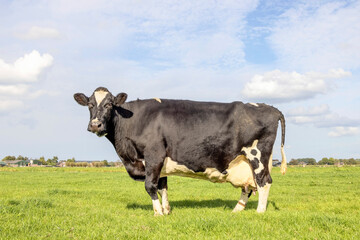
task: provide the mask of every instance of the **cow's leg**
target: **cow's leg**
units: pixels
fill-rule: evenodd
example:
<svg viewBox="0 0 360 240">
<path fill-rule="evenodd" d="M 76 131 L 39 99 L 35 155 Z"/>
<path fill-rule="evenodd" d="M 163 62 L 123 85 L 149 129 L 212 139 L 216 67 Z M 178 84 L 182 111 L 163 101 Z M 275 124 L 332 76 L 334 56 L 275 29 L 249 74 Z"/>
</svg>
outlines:
<svg viewBox="0 0 360 240">
<path fill-rule="evenodd" d="M 158 196 L 158 187 L 161 170 L 163 166 L 163 162 L 165 157 L 165 151 L 160 144 L 155 144 L 151 147 L 147 148 L 147 150 L 144 154 L 145 166 L 145 188 L 147 192 L 150 196 L 152 200 L 154 212 L 154 215 L 157 216 L 163 215 L 163 211 Z"/>
<path fill-rule="evenodd" d="M 275 138 L 267 139 L 261 141 L 256 139 L 250 147 L 245 147 L 242 149 L 246 156 L 249 160 L 252 167 L 255 180 L 256 181 L 257 189 L 259 195 L 259 199 L 258 203 L 257 212 L 261 213 L 266 211 L 267 203 L 269 192 L 272 182 L 269 169 L 269 160 L 271 156 L 272 150 L 273 145 Z"/>
<path fill-rule="evenodd" d="M 244 210 L 249 198 L 249 194 L 250 195 L 245 189 L 242 189 L 241 197 L 237 204 L 233 210 L 232 212 L 238 212 Z"/>
<path fill-rule="evenodd" d="M 167 215 L 170 213 L 170 207 L 168 199 L 168 195 L 167 190 L 168 190 L 167 183 L 167 177 L 163 177 L 159 179 L 158 187 L 158 191 L 162 198 L 162 209 L 164 214 Z"/>
</svg>

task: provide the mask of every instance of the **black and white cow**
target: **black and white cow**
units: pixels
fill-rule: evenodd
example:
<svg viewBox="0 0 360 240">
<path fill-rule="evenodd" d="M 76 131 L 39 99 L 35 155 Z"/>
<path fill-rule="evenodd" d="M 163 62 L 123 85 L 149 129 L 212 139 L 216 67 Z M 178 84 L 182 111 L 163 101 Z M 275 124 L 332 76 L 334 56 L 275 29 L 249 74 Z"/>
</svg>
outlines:
<svg viewBox="0 0 360 240">
<path fill-rule="evenodd" d="M 282 132 L 281 147 L 282 160 L 281 171 L 284 175 L 286 168 L 286 161 L 284 151 L 285 129 L 285 122 L 283 114 L 274 107 L 263 104 L 245 104 L 241 102 L 225 103 L 188 101 L 184 100 L 151 99 L 126 102 L 127 94 L 121 93 L 115 97 L 105 88 L 99 86 L 89 98 L 80 92 L 74 95 L 75 100 L 82 106 L 88 106 L 90 113 L 90 119 L 88 130 L 100 136 L 105 136 L 114 146 L 118 155 L 122 160 L 130 176 L 136 180 L 145 181 L 145 188 L 152 200 L 155 215 L 169 214 L 170 210 L 167 192 L 167 176 L 174 175 L 208 179 L 213 182 L 230 182 L 233 186 L 242 188 L 241 197 L 233 212 L 242 211 L 247 203 L 250 191 L 258 191 L 259 197 L 257 211 L 262 213 L 266 210 L 268 194 L 272 181 L 270 174 L 272 159 L 272 151 L 277 132 L 278 123 L 280 119 Z M 162 206 L 158 198 L 158 191 L 162 197 Z"/>
</svg>

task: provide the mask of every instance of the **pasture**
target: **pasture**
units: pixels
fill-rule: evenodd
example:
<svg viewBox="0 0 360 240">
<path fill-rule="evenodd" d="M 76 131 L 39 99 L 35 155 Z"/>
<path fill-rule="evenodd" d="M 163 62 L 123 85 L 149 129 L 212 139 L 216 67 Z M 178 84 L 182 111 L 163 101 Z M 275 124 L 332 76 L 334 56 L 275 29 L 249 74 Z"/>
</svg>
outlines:
<svg viewBox="0 0 360 240">
<path fill-rule="evenodd" d="M 0 168 L 0 239 L 178 239 L 360 239 L 360 167 L 290 167 L 286 175 L 281 177 L 279 168 L 273 168 L 273 183 L 270 193 L 267 213 L 261 215 L 256 212 L 257 196 L 250 197 L 246 210 L 237 214 L 230 213 L 240 198 L 241 190 L 233 188 L 230 184 L 216 184 L 206 181 L 187 178 L 168 177 L 169 191 L 169 199 L 172 210 L 171 216 L 154 217 L 151 200 L 144 188 L 144 183 L 132 181 L 123 168 Z"/>
</svg>

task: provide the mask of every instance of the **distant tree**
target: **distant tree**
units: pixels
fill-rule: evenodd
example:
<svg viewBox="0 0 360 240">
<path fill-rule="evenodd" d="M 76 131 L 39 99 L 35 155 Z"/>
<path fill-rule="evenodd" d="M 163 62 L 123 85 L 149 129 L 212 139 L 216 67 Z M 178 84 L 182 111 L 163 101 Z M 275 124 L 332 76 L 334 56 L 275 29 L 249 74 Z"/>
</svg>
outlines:
<svg viewBox="0 0 360 240">
<path fill-rule="evenodd" d="M 55 156 L 51 159 L 49 159 L 46 161 L 48 165 L 50 165 L 55 166 L 58 162 L 58 158 L 59 157 Z"/>
<path fill-rule="evenodd" d="M 43 165 L 47 165 L 47 161 L 46 163 L 44 156 L 43 156 L 39 158 L 39 162 Z"/>
<path fill-rule="evenodd" d="M 104 162 L 93 162 L 93 166 L 96 167 L 103 167 L 104 166 Z"/>
<path fill-rule="evenodd" d="M 291 159 L 291 162 L 290 160 L 289 165 L 298 165 L 299 163 L 300 162 L 296 159 Z"/>
<path fill-rule="evenodd" d="M 334 165 L 335 163 L 335 159 L 333 158 L 321 158 L 323 159 L 319 161 L 318 164 L 319 165 Z"/>
<path fill-rule="evenodd" d="M 75 158 L 74 157 L 70 159 L 67 159 L 66 163 L 67 162 L 75 162 Z"/>
<path fill-rule="evenodd" d="M 107 160 L 103 160 L 103 162 L 104 166 L 108 166 L 109 164 Z"/>
<path fill-rule="evenodd" d="M 16 160 L 15 156 L 7 156 L 3 158 L 2 161 L 9 161 Z"/>
</svg>

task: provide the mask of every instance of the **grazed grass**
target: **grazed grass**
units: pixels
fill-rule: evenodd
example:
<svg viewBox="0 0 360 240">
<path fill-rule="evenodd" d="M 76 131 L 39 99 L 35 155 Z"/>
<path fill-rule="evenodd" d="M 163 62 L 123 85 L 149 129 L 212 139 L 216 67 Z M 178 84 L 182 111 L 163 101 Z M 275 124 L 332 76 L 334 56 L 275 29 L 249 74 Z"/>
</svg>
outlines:
<svg viewBox="0 0 360 240">
<path fill-rule="evenodd" d="M 230 213 L 240 196 L 240 189 L 235 189 L 229 184 L 214 184 L 206 181 L 176 177 L 169 177 L 169 198 L 173 214 L 163 217 L 153 217 L 151 201 L 144 189 L 144 183 L 132 181 L 122 168 L 0 168 L 0 239 L 184 239 L 360 239 L 360 167 L 326 168 L 308 167 L 306 168 L 289 168 L 287 175 L 281 176 L 277 167 L 272 174 L 274 182 L 270 192 L 268 211 L 264 214 L 256 214 L 257 196 L 252 196 L 245 211 L 235 214 Z"/>
</svg>

